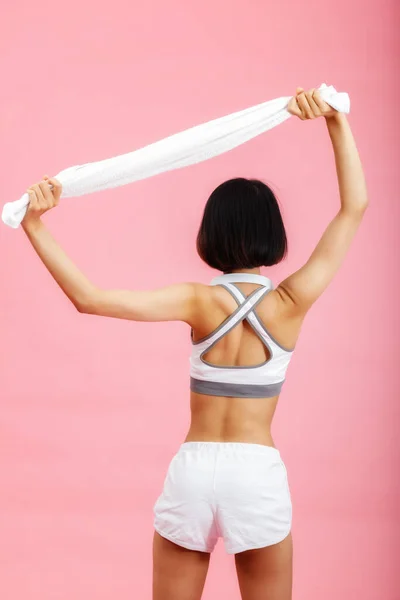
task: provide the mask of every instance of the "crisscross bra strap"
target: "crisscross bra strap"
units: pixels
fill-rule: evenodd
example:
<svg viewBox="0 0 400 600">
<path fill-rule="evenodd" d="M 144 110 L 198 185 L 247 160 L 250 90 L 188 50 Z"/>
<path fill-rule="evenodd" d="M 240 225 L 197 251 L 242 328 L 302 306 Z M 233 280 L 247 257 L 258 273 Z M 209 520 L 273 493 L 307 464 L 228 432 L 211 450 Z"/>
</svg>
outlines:
<svg viewBox="0 0 400 600">
<path fill-rule="evenodd" d="M 261 301 L 265 295 L 270 289 L 266 287 L 262 287 L 253 291 L 249 296 L 245 297 L 244 301 L 240 302 L 238 307 L 233 314 L 224 321 L 207 339 L 207 346 L 210 346 L 214 344 L 227 334 L 239 323 L 248 317 L 248 316 Z M 224 283 L 223 286 L 230 290 L 230 286 Z"/>
<path fill-rule="evenodd" d="M 250 311 L 246 317 L 246 318 L 257 332 L 264 338 L 265 333 L 265 329 L 262 324 L 261 324 L 257 315 L 254 311 L 254 306 L 252 311 Z M 240 306 L 246 298 L 245 294 L 234 284 L 226 283 L 224 286 L 231 294 L 236 300 Z M 268 291 L 271 291 L 271 287 Z"/>
</svg>

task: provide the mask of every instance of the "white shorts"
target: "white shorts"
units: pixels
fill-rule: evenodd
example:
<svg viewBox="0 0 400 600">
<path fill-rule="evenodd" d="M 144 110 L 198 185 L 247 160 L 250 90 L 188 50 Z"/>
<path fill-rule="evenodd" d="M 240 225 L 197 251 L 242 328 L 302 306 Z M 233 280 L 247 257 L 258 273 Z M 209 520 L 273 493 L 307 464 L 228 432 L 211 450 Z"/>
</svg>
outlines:
<svg viewBox="0 0 400 600">
<path fill-rule="evenodd" d="M 190 442 L 183 444 L 171 462 L 166 477 L 163 490 L 154 507 L 154 527 L 160 535 L 176 544 L 189 549 L 205 552 L 212 552 L 219 537 L 223 538 L 226 550 L 229 555 L 278 543 L 287 537 L 291 530 L 292 508 L 286 470 L 277 448 L 255 444 L 243 443 Z"/>
</svg>

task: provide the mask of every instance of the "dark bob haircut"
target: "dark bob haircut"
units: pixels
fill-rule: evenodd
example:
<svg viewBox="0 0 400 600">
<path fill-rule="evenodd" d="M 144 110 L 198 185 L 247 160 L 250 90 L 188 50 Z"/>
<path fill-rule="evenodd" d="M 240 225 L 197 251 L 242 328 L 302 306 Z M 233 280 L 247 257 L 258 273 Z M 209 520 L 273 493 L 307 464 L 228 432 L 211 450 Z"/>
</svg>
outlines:
<svg viewBox="0 0 400 600">
<path fill-rule="evenodd" d="M 197 250 L 199 255 L 206 264 L 225 273 L 241 269 L 250 269 L 263 266 L 271 266 L 278 263 L 287 255 L 287 238 L 277 199 L 271 189 L 265 183 L 254 179 L 236 178 L 227 181 L 216 188 L 207 201 L 197 238 Z"/>
</svg>

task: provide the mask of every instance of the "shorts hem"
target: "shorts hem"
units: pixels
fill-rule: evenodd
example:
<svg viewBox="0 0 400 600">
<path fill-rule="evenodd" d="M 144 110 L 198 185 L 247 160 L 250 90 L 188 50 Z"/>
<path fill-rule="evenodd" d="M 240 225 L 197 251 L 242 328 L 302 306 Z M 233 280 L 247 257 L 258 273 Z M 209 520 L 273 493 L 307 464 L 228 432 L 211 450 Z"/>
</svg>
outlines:
<svg viewBox="0 0 400 600">
<path fill-rule="evenodd" d="M 251 544 L 244 546 L 237 546 L 233 548 L 226 549 L 227 554 L 238 554 L 245 551 L 261 549 L 267 547 L 275 545 L 283 541 L 288 537 L 291 532 L 291 526 L 288 531 L 284 535 L 273 541 L 269 541 L 258 544 Z"/>
<path fill-rule="evenodd" d="M 165 533 L 156 527 L 154 527 L 155 531 L 162 537 L 175 544 L 186 549 L 206 553 L 211 553 L 213 550 L 213 548 L 209 549 L 205 549 L 204 547 L 197 546 L 196 544 L 192 544 L 188 542 L 184 542 L 178 539 L 171 535 Z"/>
</svg>

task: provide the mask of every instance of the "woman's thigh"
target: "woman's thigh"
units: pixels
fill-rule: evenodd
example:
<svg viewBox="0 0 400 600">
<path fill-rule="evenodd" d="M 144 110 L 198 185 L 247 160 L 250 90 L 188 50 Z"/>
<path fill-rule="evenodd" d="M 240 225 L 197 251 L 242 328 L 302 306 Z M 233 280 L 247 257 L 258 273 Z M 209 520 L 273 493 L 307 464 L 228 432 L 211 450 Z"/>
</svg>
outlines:
<svg viewBox="0 0 400 600">
<path fill-rule="evenodd" d="M 292 536 L 290 535 L 284 540 L 277 544 L 260 549 L 247 551 L 240 553 L 235 556 L 236 566 L 242 600 L 291 600 L 292 596 L 292 557 L 293 553 Z"/>
<path fill-rule="evenodd" d="M 155 532 L 153 546 L 153 600 L 200 600 L 204 586 L 209 564 L 210 556 L 208 553 L 188 550 L 173 543 L 167 540 Z"/>
</svg>

